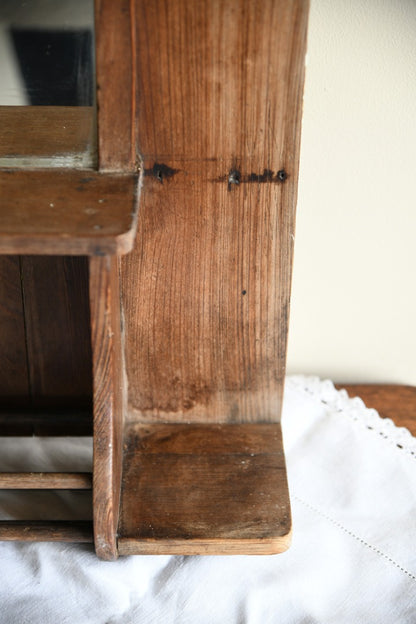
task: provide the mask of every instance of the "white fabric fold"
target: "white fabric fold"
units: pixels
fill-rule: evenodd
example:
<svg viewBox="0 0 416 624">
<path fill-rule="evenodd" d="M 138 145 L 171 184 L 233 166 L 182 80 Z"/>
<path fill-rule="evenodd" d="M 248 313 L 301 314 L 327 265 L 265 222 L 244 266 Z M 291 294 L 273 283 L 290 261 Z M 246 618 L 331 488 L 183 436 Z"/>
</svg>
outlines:
<svg viewBox="0 0 416 624">
<path fill-rule="evenodd" d="M 142 556 L 126 557 L 110 563 L 98 561 L 91 547 L 85 545 L 0 543 L 0 622 L 10 624 L 95 623 L 232 624 L 393 623 L 416 623 L 416 440 L 407 432 L 382 419 L 360 401 L 336 390 L 331 382 L 323 382 L 315 378 L 297 376 L 287 378 L 283 417 L 283 427 L 293 519 L 293 544 L 287 552 L 277 556 L 197 557 Z M 42 470 L 86 470 L 90 461 L 89 441 L 38 440 L 31 447 L 30 462 L 38 460 Z M 29 457 L 21 439 L 2 439 L 0 449 L 0 469 L 24 470 Z M 0 499 L 0 513 L 7 518 L 28 511 L 16 501 L 12 506 L 4 494 Z"/>
</svg>

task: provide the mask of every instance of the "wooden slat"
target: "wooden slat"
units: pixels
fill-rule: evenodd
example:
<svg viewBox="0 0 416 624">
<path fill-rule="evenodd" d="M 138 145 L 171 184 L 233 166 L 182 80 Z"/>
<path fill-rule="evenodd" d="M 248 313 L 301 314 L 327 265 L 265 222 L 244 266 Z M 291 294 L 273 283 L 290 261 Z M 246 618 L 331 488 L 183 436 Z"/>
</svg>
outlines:
<svg viewBox="0 0 416 624">
<path fill-rule="evenodd" d="M 44 165 L 46 158 L 48 166 L 93 166 L 96 149 L 95 144 L 95 111 L 93 107 L 37 106 L 0 106 L 0 166 L 6 166 L 6 159 L 9 159 L 8 166 L 12 166 L 16 159 L 29 166 Z"/>
<path fill-rule="evenodd" d="M 1 170 L 0 175 L 0 254 L 82 255 L 99 255 L 119 253 L 127 253 L 133 245 L 136 225 L 138 180 L 135 175 L 104 175 L 91 171 L 59 170 Z"/>
<path fill-rule="evenodd" d="M 93 499 L 94 521 L 94 533 L 96 552 L 103 559 L 111 560 L 117 557 L 116 535 L 118 522 L 122 461 L 122 433 L 124 406 L 125 400 L 121 332 L 119 280 L 119 272 L 117 259 L 112 257 L 90 258 L 90 297 L 92 336 L 94 383 L 94 463 L 93 472 L 94 478 Z"/>
<path fill-rule="evenodd" d="M 135 44 L 135 2 L 130 0 L 95 0 L 96 67 L 97 83 L 97 97 L 99 112 L 98 119 L 99 169 L 103 171 L 136 171 L 139 163 L 139 155 L 137 150 L 135 133 L 136 117 L 135 85 L 136 81 Z"/>
<path fill-rule="evenodd" d="M 10 406 L 18 405 L 21 407 L 29 405 L 30 401 L 29 383 L 25 336 L 25 323 L 21 284 L 20 257 L 0 257 L 0 404 Z"/>
<path fill-rule="evenodd" d="M 280 428 L 279 424 L 257 425 L 134 425 L 127 427 L 125 434 L 126 447 L 123 474 L 121 514 L 118 544 L 120 554 L 272 554 L 286 549 L 290 542 L 290 509 Z"/>
<path fill-rule="evenodd" d="M 88 269 L 88 259 L 84 257 L 58 256 L 22 256 L 21 261 L 27 349 L 31 397 L 31 404 L 34 409 L 39 408 L 64 405 L 68 408 L 83 409 L 90 408 L 92 413 L 92 365 L 89 312 Z"/>
<path fill-rule="evenodd" d="M 308 1 L 267 0 L 261 3 L 248 0 L 227 0 L 198 3 L 188 0 L 168 4 L 162 0 L 142 0 L 134 5 L 137 76 L 137 141 L 142 156 L 145 177 L 135 250 L 122 261 L 122 287 L 125 318 L 129 416 L 133 421 L 208 422 L 279 422 L 285 364 L 296 200 Z"/>
<path fill-rule="evenodd" d="M 338 389 L 346 389 L 350 397 L 359 397 L 363 400 L 367 407 L 376 409 L 382 418 L 390 418 L 398 427 L 406 427 L 416 437 L 416 387 L 407 385 L 385 384 L 335 384 Z"/>
<path fill-rule="evenodd" d="M 93 427 L 92 410 L 73 409 L 52 409 L 47 411 L 35 412 L 29 409 L 25 411 L 17 410 L 6 410 L 2 409 L 0 412 L 0 437 L 11 436 L 92 436 L 93 432 Z M 16 397 L 16 401 L 20 401 L 26 397 Z"/>
<path fill-rule="evenodd" d="M 5 541 L 25 541 L 62 542 L 89 543 L 93 542 L 92 523 L 88 522 L 56 521 L 52 522 L 34 521 L 0 521 L 0 540 Z"/>
<path fill-rule="evenodd" d="M 61 489 L 92 490 L 92 475 L 89 473 L 38 473 L 34 472 L 20 473 L 6 473 L 0 473 L 0 489 L 54 489 L 52 490 Z"/>
</svg>

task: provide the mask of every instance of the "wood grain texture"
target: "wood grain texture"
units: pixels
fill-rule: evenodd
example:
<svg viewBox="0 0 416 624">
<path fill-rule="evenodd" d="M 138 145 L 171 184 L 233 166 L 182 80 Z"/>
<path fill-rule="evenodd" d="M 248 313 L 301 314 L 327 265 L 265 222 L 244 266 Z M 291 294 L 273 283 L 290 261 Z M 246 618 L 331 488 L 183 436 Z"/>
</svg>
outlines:
<svg viewBox="0 0 416 624">
<path fill-rule="evenodd" d="M 122 298 L 125 315 L 129 416 L 133 421 L 200 422 L 279 422 L 286 352 L 298 166 L 308 2 L 301 0 L 289 2 L 270 0 L 257 4 L 248 0 L 227 0 L 199 3 L 187 0 L 168 4 L 161 0 L 134 2 L 137 79 L 137 141 L 143 160 L 144 188 L 134 251 L 122 261 Z"/>
<path fill-rule="evenodd" d="M 25 336 L 25 323 L 21 282 L 21 269 L 19 257 L 5 257 L 0 257 L 0 402 L 3 407 L 24 406 L 30 405 L 29 377 L 28 372 Z"/>
<path fill-rule="evenodd" d="M 94 536 L 96 552 L 101 558 L 109 560 L 117 558 L 116 534 L 118 521 L 122 462 L 122 435 L 124 404 L 124 383 L 122 349 L 120 308 L 119 273 L 117 258 L 112 257 L 90 258 L 90 296 L 94 391 L 94 438 L 93 483 Z"/>
<path fill-rule="evenodd" d="M 54 490 L 61 489 L 92 490 L 92 475 L 89 473 L 38 473 L 34 472 L 16 473 L 5 472 L 0 474 L 0 489 L 44 489 L 52 489 Z"/>
<path fill-rule="evenodd" d="M 90 161 L 92 167 L 93 152 L 95 151 L 95 112 L 93 107 L 33 106 L 0 106 L 0 162 L 5 158 L 31 158 L 27 162 L 35 163 L 36 159 L 55 159 L 57 165 L 62 166 L 62 162 L 68 162 L 72 167 Z"/>
<path fill-rule="evenodd" d="M 133 175 L 103 175 L 92 171 L 58 170 L 0 170 L 0 254 L 85 255 L 121 254 L 129 252 L 134 242 L 137 214 L 138 177 Z"/>
<path fill-rule="evenodd" d="M 243 554 L 269 554 L 286 549 L 290 542 L 290 511 L 280 425 L 130 425 L 125 432 L 125 455 L 123 473 L 121 515 L 118 544 L 120 554 L 135 554 L 151 552 L 161 554 Z"/>
<path fill-rule="evenodd" d="M 92 522 L 80 522 L 58 521 L 51 522 L 35 521 L 0 521 L 0 540 L 5 541 L 23 541 L 28 542 L 32 541 L 90 543 L 93 541 Z"/>
<path fill-rule="evenodd" d="M 136 88 L 135 43 L 135 2 L 130 0 L 95 0 L 95 11 L 96 63 L 98 116 L 98 140 L 99 170 L 104 171 L 137 171 L 139 158 L 135 141 L 136 109 L 135 92 Z"/>
<path fill-rule="evenodd" d="M 399 427 L 406 427 L 416 437 L 416 387 L 407 385 L 385 384 L 336 384 L 337 389 L 346 389 L 350 397 L 360 397 L 368 408 L 372 408 L 376 409 L 381 417 L 385 418 L 389 418 Z"/>
<path fill-rule="evenodd" d="M 88 263 L 86 257 L 57 256 L 21 256 L 21 271 L 24 306 L 27 356 L 29 375 L 31 402 L 33 408 L 64 406 L 84 409 L 91 408 L 92 390 L 92 363 L 89 318 Z"/>
</svg>

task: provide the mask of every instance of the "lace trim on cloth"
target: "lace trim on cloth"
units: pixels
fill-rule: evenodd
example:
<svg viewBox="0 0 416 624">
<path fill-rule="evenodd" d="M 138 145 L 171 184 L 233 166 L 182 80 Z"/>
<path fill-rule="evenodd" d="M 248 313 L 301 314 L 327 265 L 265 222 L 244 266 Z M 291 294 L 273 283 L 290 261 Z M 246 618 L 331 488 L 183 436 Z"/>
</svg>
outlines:
<svg viewBox="0 0 416 624">
<path fill-rule="evenodd" d="M 342 414 L 383 438 L 391 445 L 416 458 L 416 438 L 404 427 L 397 427 L 390 418 L 381 418 L 375 409 L 366 407 L 362 399 L 357 397 L 350 398 L 346 390 L 337 390 L 332 381 L 318 378 L 298 375 L 286 377 L 286 384 L 296 390 L 300 390 L 315 398 L 330 409 Z"/>
</svg>

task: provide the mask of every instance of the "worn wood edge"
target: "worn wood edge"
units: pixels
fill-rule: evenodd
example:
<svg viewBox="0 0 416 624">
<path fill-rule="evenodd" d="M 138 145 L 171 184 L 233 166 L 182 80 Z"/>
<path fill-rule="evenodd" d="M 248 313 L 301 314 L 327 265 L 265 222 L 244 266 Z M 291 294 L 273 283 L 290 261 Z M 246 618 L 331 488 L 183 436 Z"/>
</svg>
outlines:
<svg viewBox="0 0 416 624">
<path fill-rule="evenodd" d="M 86 543 L 93 543 L 92 523 L 89 521 L 54 521 L 50 522 L 38 521 L 0 521 L 0 541 L 45 542 L 63 542 Z"/>
<path fill-rule="evenodd" d="M 92 490 L 92 473 L 82 473 L 22 472 L 15 473 L 7 472 L 2 472 L 0 475 L 0 489 L 31 489 L 45 489 Z"/>
<path fill-rule="evenodd" d="M 367 407 L 376 409 L 379 414 L 382 418 L 390 418 L 398 427 L 406 427 L 416 437 L 416 386 L 397 384 L 365 384 L 361 383 L 351 384 L 336 383 L 335 386 L 338 390 L 346 390 L 350 398 L 357 397 L 361 398 Z"/>
<path fill-rule="evenodd" d="M 151 539 L 136 540 L 129 538 L 118 538 L 118 550 L 120 555 L 198 555 L 271 555 L 283 553 L 290 547 L 292 539 L 292 527 L 287 534 L 274 537 L 256 540 L 252 539 L 219 540 L 211 539 L 189 540 L 171 539 L 173 540 Z"/>
<path fill-rule="evenodd" d="M 21 254 L 46 255 L 85 255 L 89 256 L 122 255 L 129 253 L 134 245 L 137 227 L 139 201 L 143 175 L 129 173 L 103 174 L 95 171 L 51 170 L 11 170 L 0 169 L 0 186 L 4 184 L 0 205 L 0 254 L 10 255 Z M 83 186 L 93 183 L 96 195 L 97 207 L 93 219 L 98 220 L 100 197 L 105 196 L 110 186 L 118 182 L 125 182 L 125 198 L 121 193 L 115 206 L 106 209 L 104 218 L 111 223 L 105 225 L 107 232 L 92 223 L 89 211 L 83 209 L 86 201 Z M 24 193 L 30 188 L 34 194 L 33 179 L 39 184 L 39 199 L 36 205 L 36 211 L 28 218 L 26 208 L 23 217 L 15 210 L 22 189 L 21 202 L 24 207 L 27 203 Z M 55 176 L 54 194 L 59 189 L 58 201 L 48 190 L 48 176 Z M 57 219 L 64 211 L 67 221 L 65 230 L 59 229 Z M 56 212 L 57 200 L 60 204 L 60 214 Z M 122 207 L 121 217 L 116 213 Z M 74 188 L 80 185 L 80 189 Z"/>
<path fill-rule="evenodd" d="M 119 270 L 117 257 L 90 258 L 90 293 L 91 327 L 93 358 L 94 431 L 93 442 L 93 498 L 94 542 L 97 555 L 104 560 L 114 560 L 118 557 L 116 535 L 119 517 L 122 464 L 122 433 L 124 401 L 124 392 L 122 372 L 122 350 L 120 321 Z"/>
</svg>

